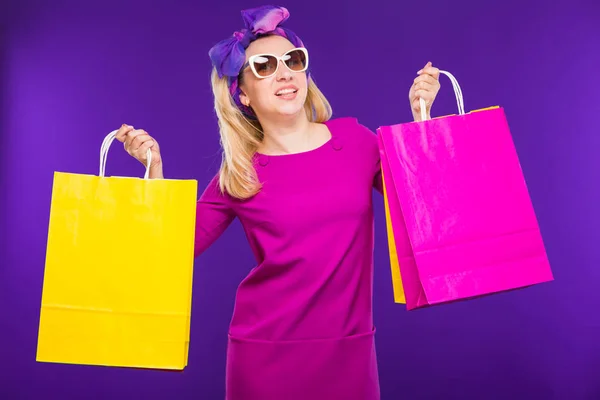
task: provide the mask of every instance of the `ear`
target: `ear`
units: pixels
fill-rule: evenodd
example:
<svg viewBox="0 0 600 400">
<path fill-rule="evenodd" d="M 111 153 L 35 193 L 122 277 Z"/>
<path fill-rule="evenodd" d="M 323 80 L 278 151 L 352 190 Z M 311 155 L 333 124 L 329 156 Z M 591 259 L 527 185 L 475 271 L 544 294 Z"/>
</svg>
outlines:
<svg viewBox="0 0 600 400">
<path fill-rule="evenodd" d="M 250 100 L 248 96 L 242 91 L 241 91 L 239 96 L 240 98 L 241 103 L 247 107 L 249 107 L 250 103 Z"/>
</svg>

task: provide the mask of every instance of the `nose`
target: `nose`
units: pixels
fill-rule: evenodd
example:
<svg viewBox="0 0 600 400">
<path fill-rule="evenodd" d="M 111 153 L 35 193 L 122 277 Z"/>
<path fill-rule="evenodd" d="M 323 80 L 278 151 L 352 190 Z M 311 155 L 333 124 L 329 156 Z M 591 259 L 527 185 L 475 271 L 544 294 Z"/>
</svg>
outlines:
<svg viewBox="0 0 600 400">
<path fill-rule="evenodd" d="M 279 60 L 280 64 L 277 73 L 277 80 L 280 81 L 287 81 L 291 79 L 293 75 L 292 76 L 292 72 L 288 69 L 283 60 Z"/>
</svg>

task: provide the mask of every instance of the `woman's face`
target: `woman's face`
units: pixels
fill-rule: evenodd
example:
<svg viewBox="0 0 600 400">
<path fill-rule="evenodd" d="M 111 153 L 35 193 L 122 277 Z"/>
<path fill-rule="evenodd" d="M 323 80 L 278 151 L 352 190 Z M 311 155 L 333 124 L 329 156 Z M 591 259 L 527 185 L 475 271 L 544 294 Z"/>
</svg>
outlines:
<svg viewBox="0 0 600 400">
<path fill-rule="evenodd" d="M 307 95 L 307 76 L 305 72 L 294 72 L 287 67 L 283 61 L 269 62 L 267 57 L 254 57 L 252 61 L 256 72 L 262 76 L 274 74 L 265 78 L 257 78 L 249 65 L 241 73 L 240 88 L 242 93 L 240 99 L 242 103 L 251 107 L 259 119 L 265 118 L 269 119 L 284 116 L 292 116 L 302 112 Z M 250 44 L 246 51 L 246 62 L 250 61 L 252 56 L 263 54 L 268 54 L 280 57 L 295 48 L 293 44 L 285 38 L 275 35 L 259 38 Z M 286 55 L 288 65 L 293 69 L 301 70 L 308 59 L 303 53 L 297 51 Z"/>
</svg>

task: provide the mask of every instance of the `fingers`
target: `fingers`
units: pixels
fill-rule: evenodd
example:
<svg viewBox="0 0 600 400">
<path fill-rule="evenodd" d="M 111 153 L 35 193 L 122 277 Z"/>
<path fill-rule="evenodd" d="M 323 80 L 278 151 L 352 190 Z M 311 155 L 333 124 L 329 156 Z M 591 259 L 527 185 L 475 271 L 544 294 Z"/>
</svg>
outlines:
<svg viewBox="0 0 600 400">
<path fill-rule="evenodd" d="M 140 129 L 131 131 L 127 134 L 125 142 L 125 150 L 132 156 L 137 159 L 145 165 L 146 165 L 147 161 L 147 150 L 154 147 L 156 145 L 156 141 L 145 131 Z M 157 150 L 158 153 L 158 147 Z"/>
<path fill-rule="evenodd" d="M 134 151 L 138 150 L 144 144 L 149 141 L 153 141 L 152 137 L 142 130 L 140 130 L 140 133 L 135 136 L 131 141 L 131 150 Z"/>
<path fill-rule="evenodd" d="M 431 64 L 433 63 L 429 62 L 425 65 L 425 67 L 421 69 L 418 72 L 417 70 L 417 75 L 421 75 L 423 73 L 424 69 L 429 68 L 433 65 Z"/>
<path fill-rule="evenodd" d="M 436 90 L 429 88 L 425 89 L 416 89 L 413 91 L 411 91 L 410 98 L 411 102 L 411 106 L 413 110 L 418 111 L 420 110 L 420 99 L 423 99 L 428 108 L 432 105 L 435 98 L 437 94 Z"/>
<path fill-rule="evenodd" d="M 434 99 L 435 99 L 435 93 L 432 93 L 434 92 L 427 90 L 421 89 L 415 91 L 415 101 L 418 106 L 419 102 L 419 99 L 423 99 L 427 105 L 428 105 L 432 104 Z"/>
<path fill-rule="evenodd" d="M 128 151 L 134 151 L 140 148 L 141 145 L 147 141 L 152 139 L 146 131 L 140 129 L 136 130 L 133 126 L 123 124 L 119 129 L 116 134 L 116 139 L 124 143 L 125 147 Z"/>
<path fill-rule="evenodd" d="M 410 98 L 414 98 L 416 96 L 425 92 L 429 92 L 436 93 L 439 89 L 440 85 L 439 81 L 429 75 L 419 75 L 414 81 L 411 87 L 409 95 Z"/>
<path fill-rule="evenodd" d="M 413 82 L 415 84 L 422 82 L 426 82 L 433 85 L 438 84 L 439 82 L 437 79 L 432 76 L 427 74 L 423 74 L 416 77 Z"/>
<path fill-rule="evenodd" d="M 423 69 L 419 70 L 417 73 L 418 75 L 422 75 L 424 74 L 429 75 L 436 79 L 438 79 L 440 74 L 439 68 L 433 67 L 431 62 L 428 62 Z"/>
<path fill-rule="evenodd" d="M 145 166 L 147 163 L 147 151 L 154 146 L 155 142 L 151 139 L 142 143 L 138 149 L 134 153 L 137 159 L 141 161 Z"/>
<path fill-rule="evenodd" d="M 439 79 L 440 72 L 438 68 L 432 67 L 427 68 L 423 69 L 420 75 L 426 74 L 431 76 L 436 79 Z"/>
<path fill-rule="evenodd" d="M 116 134 L 116 139 L 120 141 L 121 142 L 125 142 L 126 136 L 128 133 L 134 129 L 134 127 L 129 125 L 123 124 L 118 130 Z"/>
<path fill-rule="evenodd" d="M 153 139 L 149 136 L 148 135 L 148 139 L 144 140 L 141 144 L 135 151 L 137 151 L 140 155 L 141 157 L 142 155 L 145 157 L 147 150 L 154 146 L 155 143 Z"/>
<path fill-rule="evenodd" d="M 128 132 L 126 136 L 125 143 L 125 147 L 128 151 L 132 151 L 137 149 L 143 142 L 144 137 L 148 135 L 146 131 L 139 129 L 137 130 L 133 130 Z"/>
<path fill-rule="evenodd" d="M 147 166 L 147 152 L 150 148 L 152 152 L 152 164 L 160 163 L 160 149 L 158 144 L 155 139 L 150 136 L 145 130 L 135 128 L 128 125 L 124 124 L 117 130 L 116 137 L 118 140 L 124 143 L 124 147 L 128 154 L 129 154 Z"/>
<path fill-rule="evenodd" d="M 420 109 L 419 99 L 423 99 L 428 106 L 432 104 L 440 88 L 439 77 L 439 69 L 433 67 L 431 62 L 428 62 L 423 69 L 418 71 L 418 75 L 414 80 L 410 90 L 409 95 L 413 109 Z"/>
<path fill-rule="evenodd" d="M 421 80 L 413 84 L 413 88 L 415 91 L 418 90 L 432 90 L 436 89 L 439 85 L 440 84 L 435 81 Z"/>
</svg>

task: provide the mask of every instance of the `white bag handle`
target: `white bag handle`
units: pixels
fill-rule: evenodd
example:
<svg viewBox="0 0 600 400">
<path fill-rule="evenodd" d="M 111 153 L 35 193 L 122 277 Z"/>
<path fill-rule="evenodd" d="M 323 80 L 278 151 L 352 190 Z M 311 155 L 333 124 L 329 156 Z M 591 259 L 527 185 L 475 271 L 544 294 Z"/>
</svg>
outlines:
<svg viewBox="0 0 600 400">
<path fill-rule="evenodd" d="M 464 107 L 464 103 L 461 89 L 456 79 L 450 72 L 446 71 L 440 70 L 440 74 L 446 75 L 451 81 L 455 94 L 457 102 L 459 115 L 465 114 Z M 426 105 L 424 100 L 420 97 L 419 102 L 420 100 L 421 120 L 424 121 L 427 119 L 426 109 Z"/>
<path fill-rule="evenodd" d="M 117 130 L 114 130 L 105 137 L 102 144 L 100 151 L 100 162 L 99 177 L 105 177 L 106 161 L 107 155 L 109 148 L 116 136 Z M 151 162 L 152 157 L 150 148 L 149 150 L 148 148 L 147 153 L 146 171 L 143 179 L 149 179 L 149 173 Z"/>
</svg>

